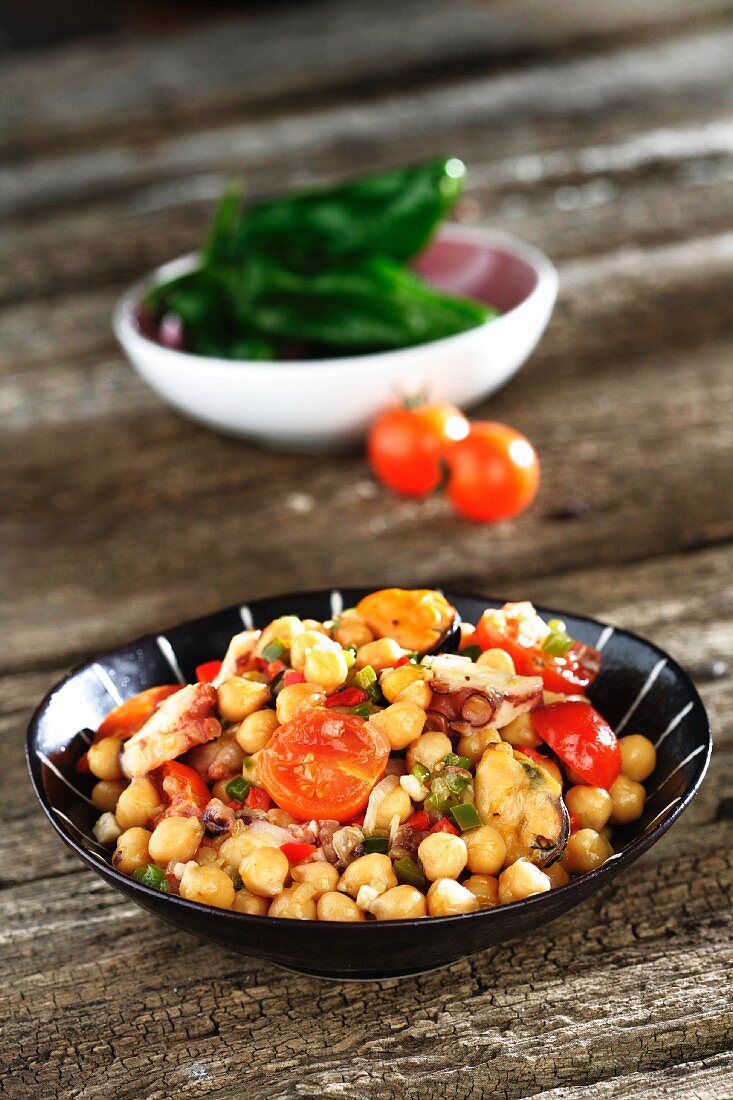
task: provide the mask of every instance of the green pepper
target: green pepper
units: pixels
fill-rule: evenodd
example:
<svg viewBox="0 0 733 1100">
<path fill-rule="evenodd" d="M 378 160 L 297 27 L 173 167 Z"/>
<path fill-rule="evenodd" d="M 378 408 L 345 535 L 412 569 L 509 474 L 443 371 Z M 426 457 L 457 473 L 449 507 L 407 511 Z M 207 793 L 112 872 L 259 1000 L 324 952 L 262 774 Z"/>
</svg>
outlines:
<svg viewBox="0 0 733 1100">
<path fill-rule="evenodd" d="M 252 784 L 246 780 L 240 775 L 230 780 L 225 786 L 225 792 L 229 800 L 244 803 L 249 790 Z"/>
<path fill-rule="evenodd" d="M 356 655 L 356 651 L 355 647 L 348 647 L 341 650 L 346 661 L 347 667 L 349 669 L 353 667 L 355 663 Z"/>
<path fill-rule="evenodd" d="M 423 784 L 430 778 L 431 772 L 426 766 L 419 762 L 416 762 L 411 769 L 411 774 Z"/>
<path fill-rule="evenodd" d="M 368 702 L 365 702 L 349 709 L 347 713 L 355 715 L 364 718 L 370 717 L 372 713 L 372 704 Z"/>
<path fill-rule="evenodd" d="M 445 765 L 455 767 L 461 768 L 465 770 L 470 770 L 471 766 L 471 762 L 467 757 L 456 755 L 458 754 L 452 752 L 447 754 L 444 760 Z"/>
<path fill-rule="evenodd" d="M 475 806 L 471 803 L 466 803 L 454 806 L 450 809 L 450 813 L 458 827 L 464 832 L 481 826 L 483 822 Z"/>
<path fill-rule="evenodd" d="M 151 888 L 159 890 L 163 892 L 168 892 L 169 888 L 165 875 L 162 869 L 154 864 L 149 864 L 143 867 L 137 868 L 132 872 L 132 877 L 137 881 Z"/>
<path fill-rule="evenodd" d="M 411 858 L 406 856 L 395 861 L 393 865 L 394 873 L 400 884 L 406 884 L 415 887 L 424 891 L 427 885 L 425 876 L 419 864 Z"/>
<path fill-rule="evenodd" d="M 242 220 L 238 245 L 239 255 L 243 256 L 254 248 L 275 256 L 300 270 L 314 270 L 369 253 L 380 253 L 399 261 L 405 261 L 418 253 L 453 206 L 464 186 L 465 167 L 457 158 L 444 158 L 433 162 L 393 170 L 331 187 L 278 198 L 256 204 L 247 211 Z"/>
<path fill-rule="evenodd" d="M 353 675 L 353 681 L 354 685 L 362 690 L 368 691 L 378 681 L 377 674 L 371 665 L 367 665 Z"/>
<path fill-rule="evenodd" d="M 548 622 L 550 632 L 543 641 L 542 648 L 549 655 L 555 657 L 562 657 L 566 655 L 573 646 L 574 641 L 570 635 L 566 631 L 565 623 L 560 620 L 554 619 Z"/>
<path fill-rule="evenodd" d="M 365 836 L 363 842 L 364 854 L 370 854 L 375 853 L 386 854 L 389 849 L 389 840 L 387 836 L 379 835 L 372 835 L 370 836 Z"/>
<path fill-rule="evenodd" d="M 270 662 L 281 659 L 288 654 L 288 647 L 280 640 L 276 639 L 265 646 L 260 655 L 264 661 Z"/>
<path fill-rule="evenodd" d="M 461 794 L 468 786 L 471 782 L 471 777 L 452 772 L 445 777 L 446 784 L 450 792 L 455 795 Z"/>
<path fill-rule="evenodd" d="M 476 645 L 470 645 L 460 650 L 460 656 L 465 657 L 474 662 L 481 656 L 482 651 L 480 646 Z"/>
<path fill-rule="evenodd" d="M 373 255 L 350 267 L 330 270 L 306 276 L 280 266 L 260 256 L 250 256 L 242 270 L 235 304 L 239 320 L 242 324 L 274 337 L 302 340 L 360 350 L 394 348 L 417 345 L 463 332 L 482 323 L 495 312 L 479 303 L 443 294 L 388 257 Z"/>
</svg>

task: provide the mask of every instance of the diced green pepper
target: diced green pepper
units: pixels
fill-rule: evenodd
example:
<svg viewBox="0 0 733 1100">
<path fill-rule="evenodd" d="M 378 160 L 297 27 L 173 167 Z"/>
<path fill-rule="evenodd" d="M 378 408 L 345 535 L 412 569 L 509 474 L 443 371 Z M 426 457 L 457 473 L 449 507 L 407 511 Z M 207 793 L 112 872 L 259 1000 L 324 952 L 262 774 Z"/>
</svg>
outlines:
<svg viewBox="0 0 733 1100">
<path fill-rule="evenodd" d="M 345 659 L 347 664 L 347 668 L 352 668 L 355 662 L 356 656 L 356 652 L 355 647 L 349 647 L 342 650 Z"/>
<path fill-rule="evenodd" d="M 241 775 L 233 778 L 225 785 L 225 792 L 229 800 L 244 803 L 250 788 L 252 784 L 246 780 Z"/>
<path fill-rule="evenodd" d="M 365 836 L 363 841 L 364 853 L 369 854 L 376 853 L 387 854 L 389 847 L 389 837 L 377 834 L 369 836 Z"/>
<path fill-rule="evenodd" d="M 288 648 L 281 640 L 275 640 L 265 646 L 260 655 L 264 661 L 269 662 L 282 659 L 288 652 Z"/>
<path fill-rule="evenodd" d="M 445 778 L 446 783 L 449 790 L 452 794 L 457 795 L 461 794 L 471 782 L 471 777 L 455 773 L 450 773 Z"/>
<path fill-rule="evenodd" d="M 430 778 L 431 772 L 426 766 L 419 762 L 416 762 L 411 769 L 411 774 L 423 784 Z"/>
<path fill-rule="evenodd" d="M 146 866 L 135 869 L 132 873 L 132 877 L 137 881 L 151 888 L 159 890 L 164 892 L 168 892 L 169 888 L 165 875 L 162 869 L 153 863 Z"/>
<path fill-rule="evenodd" d="M 445 758 L 445 765 L 448 766 L 461 768 L 469 771 L 471 767 L 471 761 L 467 758 L 451 752 Z"/>
<path fill-rule="evenodd" d="M 475 806 L 471 803 L 464 803 L 451 808 L 450 813 L 458 827 L 464 832 L 481 826 L 483 822 Z"/>
<path fill-rule="evenodd" d="M 372 713 L 372 704 L 368 702 L 365 702 L 349 709 L 348 713 L 364 718 L 370 717 Z"/>
<path fill-rule="evenodd" d="M 410 885 L 424 891 L 427 885 L 424 873 L 418 863 L 407 856 L 395 861 L 393 865 L 394 872 L 400 884 Z"/>
<path fill-rule="evenodd" d="M 460 656 L 465 657 L 474 662 L 476 662 L 481 655 L 482 651 L 480 646 L 476 645 L 470 645 L 460 650 Z"/>
<path fill-rule="evenodd" d="M 371 665 L 367 665 L 356 673 L 353 678 L 354 685 L 363 690 L 368 690 L 370 687 L 378 682 L 377 674 Z"/>
</svg>

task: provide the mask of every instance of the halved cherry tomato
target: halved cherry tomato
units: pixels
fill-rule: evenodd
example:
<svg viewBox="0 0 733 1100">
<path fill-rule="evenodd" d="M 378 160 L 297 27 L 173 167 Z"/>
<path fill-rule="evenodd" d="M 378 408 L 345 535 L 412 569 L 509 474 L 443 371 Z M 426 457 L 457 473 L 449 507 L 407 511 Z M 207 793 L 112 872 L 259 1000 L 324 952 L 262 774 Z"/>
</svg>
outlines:
<svg viewBox="0 0 733 1100">
<path fill-rule="evenodd" d="M 442 817 L 427 831 L 431 834 L 441 832 L 450 833 L 454 835 L 459 835 L 459 831 L 446 817 Z"/>
<path fill-rule="evenodd" d="M 599 713 L 589 704 L 579 701 L 569 701 L 551 704 L 532 713 L 532 722 L 538 734 L 566 765 L 574 769 L 587 784 L 608 790 L 620 773 L 621 757 L 618 741 L 614 732 Z"/>
<path fill-rule="evenodd" d="M 258 773 L 265 788 L 278 806 L 300 819 L 333 819 L 347 823 L 365 806 L 372 788 L 384 772 L 390 749 L 389 743 L 382 733 L 359 717 L 319 708 L 304 711 L 277 729 L 258 757 Z"/>
<path fill-rule="evenodd" d="M 310 858 L 317 850 L 314 845 L 304 842 L 292 841 L 294 842 L 288 842 L 280 846 L 280 849 L 291 864 L 299 864 Z"/>
<path fill-rule="evenodd" d="M 341 690 L 326 698 L 325 703 L 326 707 L 350 707 L 357 706 L 367 701 L 369 697 L 366 692 L 361 689 L 353 687 L 349 687 Z"/>
<path fill-rule="evenodd" d="M 258 809 L 267 811 L 271 806 L 271 799 L 267 791 L 257 787 L 251 786 L 248 792 L 245 801 L 245 805 L 251 809 Z"/>
<path fill-rule="evenodd" d="M 538 459 L 533 447 L 525 437 L 508 426 L 492 422 L 473 422 L 467 436 L 452 446 L 447 455 L 449 474 L 447 494 L 452 504 L 463 517 L 480 522 L 493 522 L 510 518 L 521 512 L 531 503 L 538 489 L 540 474 Z"/>
<path fill-rule="evenodd" d="M 195 672 L 197 682 L 206 683 L 212 682 L 218 675 L 221 669 L 223 661 L 219 660 L 214 660 L 200 664 L 196 667 Z"/>
<path fill-rule="evenodd" d="M 200 817 L 211 796 L 208 788 L 197 772 L 192 768 L 177 761 L 171 761 L 162 765 L 156 774 L 160 777 L 160 782 L 169 804 L 157 820 L 170 816 L 193 816 Z"/>
<path fill-rule="evenodd" d="M 113 735 L 125 741 L 139 730 L 147 721 L 165 698 L 179 690 L 182 686 L 177 684 L 152 687 L 131 697 L 111 711 L 105 718 L 94 735 L 94 743 Z"/>
<path fill-rule="evenodd" d="M 438 403 L 391 409 L 381 414 L 374 423 L 368 436 L 367 449 L 369 461 L 376 476 L 391 489 L 406 496 L 423 496 L 439 488 L 443 477 L 442 460 L 450 446 L 468 434 L 468 422 L 459 409 L 449 403 Z"/>
<path fill-rule="evenodd" d="M 428 829 L 429 825 L 429 818 L 427 813 L 423 811 L 416 811 L 403 823 L 409 826 L 415 830 L 422 831 Z"/>
<path fill-rule="evenodd" d="M 476 628 L 474 640 L 482 649 L 499 648 L 507 652 L 512 658 L 517 674 L 524 676 L 541 676 L 545 688 L 549 691 L 565 694 L 582 693 L 593 682 L 600 668 L 600 653 L 592 647 L 576 641 L 568 653 L 561 657 L 551 656 L 539 646 L 525 644 L 520 639 L 520 624 L 518 620 L 507 619 L 504 629 L 500 629 L 491 618 L 489 612 L 485 612 Z"/>
</svg>

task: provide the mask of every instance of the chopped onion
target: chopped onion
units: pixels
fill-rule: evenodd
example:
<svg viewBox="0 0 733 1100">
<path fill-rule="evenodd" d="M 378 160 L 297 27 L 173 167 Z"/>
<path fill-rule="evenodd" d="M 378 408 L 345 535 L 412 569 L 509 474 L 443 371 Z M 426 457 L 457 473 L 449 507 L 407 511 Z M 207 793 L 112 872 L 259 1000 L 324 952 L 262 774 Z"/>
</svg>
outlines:
<svg viewBox="0 0 733 1100">
<path fill-rule="evenodd" d="M 292 837 L 291 833 L 284 829 L 265 820 L 253 820 L 247 830 L 254 835 L 269 839 L 275 846 L 279 847 L 292 841 Z"/>
<path fill-rule="evenodd" d="M 391 848 L 394 842 L 395 837 L 400 827 L 400 823 L 399 814 L 394 814 L 391 820 L 389 836 L 389 848 Z"/>
<path fill-rule="evenodd" d="M 394 775 L 388 775 L 379 782 L 373 789 L 369 797 L 363 825 L 364 834 L 369 835 L 374 832 L 379 808 L 385 797 L 399 786 L 399 778 Z"/>
<path fill-rule="evenodd" d="M 364 836 L 362 829 L 357 826 L 345 826 L 335 831 L 331 839 L 331 843 L 338 862 L 344 865 L 348 863 L 352 854 L 357 847 L 362 844 Z"/>
</svg>

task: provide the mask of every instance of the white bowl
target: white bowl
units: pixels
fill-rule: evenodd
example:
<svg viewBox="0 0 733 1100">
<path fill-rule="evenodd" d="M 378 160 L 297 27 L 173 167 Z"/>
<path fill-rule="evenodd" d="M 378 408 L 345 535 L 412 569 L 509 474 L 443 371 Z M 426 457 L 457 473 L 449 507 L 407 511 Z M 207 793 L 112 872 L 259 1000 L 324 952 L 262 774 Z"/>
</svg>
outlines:
<svg viewBox="0 0 733 1100">
<path fill-rule="evenodd" d="M 193 269 L 198 259 L 194 253 L 162 266 L 131 287 L 118 302 L 113 315 L 114 332 L 135 370 L 174 408 L 209 427 L 279 449 L 320 452 L 347 447 L 362 438 L 378 413 L 403 398 L 421 394 L 434 400 L 447 400 L 467 409 L 498 389 L 520 368 L 536 346 L 550 317 L 557 293 L 558 279 L 555 267 L 540 250 L 507 234 L 447 224 L 415 266 L 434 285 L 446 291 L 468 295 L 499 307 L 501 316 L 458 335 L 404 349 L 323 360 L 279 361 L 236 361 L 200 356 L 163 347 L 142 334 L 135 316 L 142 296 L 149 287 Z"/>
</svg>

